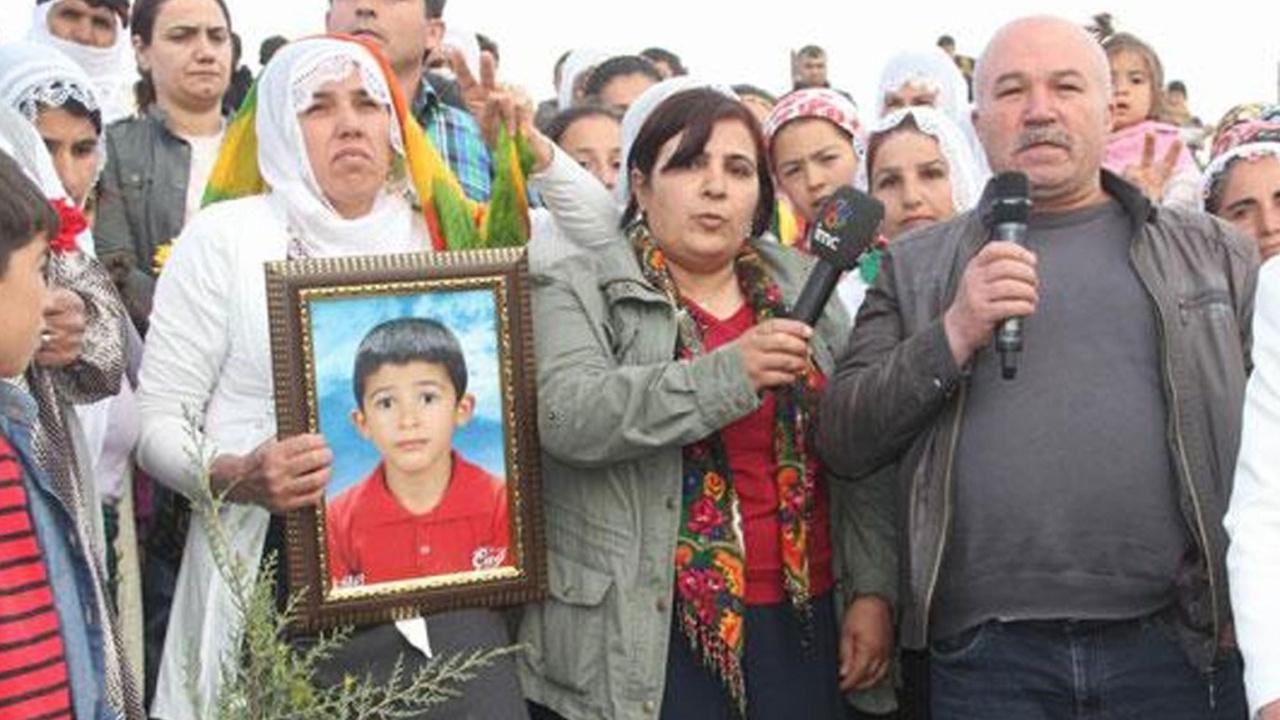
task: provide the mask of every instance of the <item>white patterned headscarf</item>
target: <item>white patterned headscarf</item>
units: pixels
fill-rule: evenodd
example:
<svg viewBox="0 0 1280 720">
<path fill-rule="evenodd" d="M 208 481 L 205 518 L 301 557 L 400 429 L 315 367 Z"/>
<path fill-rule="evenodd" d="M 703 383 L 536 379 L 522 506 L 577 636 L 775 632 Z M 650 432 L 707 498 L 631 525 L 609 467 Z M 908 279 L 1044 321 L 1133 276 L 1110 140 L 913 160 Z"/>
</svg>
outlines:
<svg viewBox="0 0 1280 720">
<path fill-rule="evenodd" d="M 0 149 L 13 158 L 33 182 L 39 186 L 45 197 L 53 199 L 62 198 L 67 196 L 42 139 L 30 121 L 7 104 L 0 104 Z"/>
<path fill-rule="evenodd" d="M 968 84 L 952 58 L 939 48 L 932 47 L 924 50 L 911 50 L 898 53 L 891 58 L 881 73 L 876 101 L 877 116 L 884 116 L 887 111 L 885 100 L 889 93 L 897 93 L 907 84 L 936 93 L 934 107 L 945 113 L 966 139 L 980 176 L 984 181 L 992 174 L 972 121 L 972 107 L 968 99 Z"/>
<path fill-rule="evenodd" d="M 0 46 L 0 102 L 17 111 L 35 126 L 41 110 L 62 107 L 70 101 L 74 101 L 90 112 L 98 112 L 100 124 L 102 119 L 94 84 L 80 67 L 59 51 L 49 46 L 30 42 L 19 41 Z M 98 161 L 96 171 L 100 175 L 106 160 L 105 144 L 100 140 L 97 146 Z M 99 124 L 98 134 L 101 139 L 102 128 Z"/>
<path fill-rule="evenodd" d="M 59 38 L 50 32 L 48 15 L 59 0 L 39 3 L 35 6 L 27 39 L 34 43 L 54 48 L 77 64 L 91 80 L 96 98 L 102 113 L 104 126 L 114 121 L 134 114 L 135 106 L 132 89 L 138 77 L 132 51 L 132 43 L 130 35 L 117 19 L 117 38 L 115 44 L 106 48 L 91 47 Z"/>
<path fill-rule="evenodd" d="M 614 190 L 615 197 L 620 207 L 625 207 L 630 199 L 629 172 L 628 168 L 631 149 L 643 126 L 652 114 L 664 101 L 678 93 L 689 90 L 707 87 L 737 101 L 738 97 L 731 87 L 710 82 L 686 75 L 669 78 L 649 87 L 634 100 L 624 115 L 621 126 L 621 155 L 623 167 Z"/>
<path fill-rule="evenodd" d="M 952 197 L 956 213 L 967 211 L 976 205 L 983 190 L 984 183 L 970 146 L 963 134 L 947 114 L 930 107 L 910 107 L 896 110 L 878 120 L 871 131 L 868 145 L 873 148 L 878 144 L 877 140 L 898 130 L 909 117 L 918 129 L 936 140 L 948 166 Z M 864 160 L 861 174 L 870 184 L 872 168 L 868 164 L 873 160 L 873 153 L 868 153 Z"/>
<path fill-rule="evenodd" d="M 314 93 L 325 83 L 344 80 L 356 71 L 369 95 L 388 109 L 390 133 L 387 139 L 397 160 L 392 165 L 403 168 L 404 149 L 399 127 L 395 121 L 389 84 L 373 54 L 359 43 L 324 37 L 297 41 L 282 48 L 266 67 L 258 84 L 256 119 L 259 170 L 270 190 L 269 201 L 282 213 L 306 255 L 323 256 L 416 252 L 430 247 L 422 217 L 411 208 L 411 191 L 402 170 L 392 173 L 367 215 L 354 219 L 343 218 L 326 197 L 309 162 L 299 116 L 312 105 Z"/>
</svg>

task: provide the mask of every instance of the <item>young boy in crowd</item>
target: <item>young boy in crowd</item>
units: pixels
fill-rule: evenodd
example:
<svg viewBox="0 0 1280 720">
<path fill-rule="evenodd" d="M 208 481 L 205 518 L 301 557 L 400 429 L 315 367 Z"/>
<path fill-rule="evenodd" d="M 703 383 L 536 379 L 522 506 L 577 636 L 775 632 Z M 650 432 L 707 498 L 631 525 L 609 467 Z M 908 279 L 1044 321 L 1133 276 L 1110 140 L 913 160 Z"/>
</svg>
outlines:
<svg viewBox="0 0 1280 720">
<path fill-rule="evenodd" d="M 379 324 L 364 337 L 357 351 L 352 380 L 357 407 L 352 413 L 353 424 L 376 448 L 383 459 L 365 480 L 339 494 L 328 505 L 326 524 L 329 567 L 334 586 L 347 587 L 492 568 L 511 564 L 506 484 L 465 459 L 453 447 L 453 433 L 472 419 L 476 398 L 466 393 L 467 371 L 460 344 L 452 332 L 434 319 L 402 318 Z"/>
<path fill-rule="evenodd" d="M 0 151 L 0 336 L 0 639 L 0 718 L 68 717 L 91 718 L 106 717 L 107 710 L 100 686 L 102 673 L 102 639 L 87 562 L 75 537 L 75 525 L 54 494 L 31 451 L 31 436 L 36 410 L 34 399 L 6 379 L 22 375 L 40 345 L 47 288 L 45 279 L 50 239 L 59 233 L 59 216 L 12 158 Z"/>
</svg>

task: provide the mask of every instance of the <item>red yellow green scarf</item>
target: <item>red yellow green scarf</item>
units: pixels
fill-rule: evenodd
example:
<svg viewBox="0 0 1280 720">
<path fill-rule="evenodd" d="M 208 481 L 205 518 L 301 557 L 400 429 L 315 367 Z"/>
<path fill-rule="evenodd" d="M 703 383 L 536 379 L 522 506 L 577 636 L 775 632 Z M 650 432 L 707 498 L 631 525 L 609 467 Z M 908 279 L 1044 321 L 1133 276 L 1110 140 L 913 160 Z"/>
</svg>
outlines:
<svg viewBox="0 0 1280 720">
<path fill-rule="evenodd" d="M 432 248 L 436 251 L 522 246 L 530 236 L 526 176 L 533 163 L 533 157 L 524 138 L 501 129 L 497 147 L 493 150 L 494 178 L 489 204 L 481 204 L 467 198 L 453 173 L 408 109 L 408 103 L 386 59 L 378 48 L 369 42 L 349 36 L 331 36 L 366 47 L 379 63 L 392 98 L 393 120 L 398 123 L 404 143 L 408 171 L 431 237 Z M 219 155 L 205 190 L 203 205 L 263 193 L 268 190 L 259 170 L 256 132 L 257 86 L 256 82 L 227 128 Z"/>
<path fill-rule="evenodd" d="M 719 432 L 684 448 L 681 516 L 675 556 L 676 611 L 681 630 L 706 665 L 720 678 L 741 716 L 746 718 L 746 698 L 743 666 L 745 589 L 745 556 L 739 504 L 727 455 Z M 807 470 L 807 421 L 816 405 L 818 377 L 812 367 L 796 384 L 776 390 L 773 439 L 784 588 L 804 627 L 811 627 L 811 598 L 809 550 L 816 496 L 815 479 Z M 688 360 L 704 354 L 703 330 L 688 310 L 667 268 L 664 252 L 654 244 L 646 225 L 640 221 L 628 229 L 646 279 L 666 294 L 679 311 L 676 358 Z M 786 317 L 786 310 L 779 287 L 770 278 L 758 254 L 747 245 L 734 262 L 737 277 L 757 324 L 772 317 Z"/>
</svg>

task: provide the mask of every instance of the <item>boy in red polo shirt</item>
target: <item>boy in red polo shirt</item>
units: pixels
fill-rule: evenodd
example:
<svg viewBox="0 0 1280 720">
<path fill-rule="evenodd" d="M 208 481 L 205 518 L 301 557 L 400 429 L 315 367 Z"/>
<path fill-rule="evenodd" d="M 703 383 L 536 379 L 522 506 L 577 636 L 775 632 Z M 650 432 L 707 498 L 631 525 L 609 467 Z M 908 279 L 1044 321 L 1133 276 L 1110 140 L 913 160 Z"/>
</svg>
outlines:
<svg viewBox="0 0 1280 720">
<path fill-rule="evenodd" d="M 357 351 L 352 381 L 358 408 L 352 412 L 353 424 L 378 450 L 383 460 L 365 480 L 339 494 L 328 506 L 326 517 L 328 563 L 334 587 L 347 587 L 510 566 L 508 503 L 505 483 L 463 458 L 452 446 L 453 432 L 471 420 L 476 398 L 466 393 L 467 369 L 457 337 L 439 321 L 421 318 L 402 318 L 379 324 L 364 337 Z"/>
</svg>

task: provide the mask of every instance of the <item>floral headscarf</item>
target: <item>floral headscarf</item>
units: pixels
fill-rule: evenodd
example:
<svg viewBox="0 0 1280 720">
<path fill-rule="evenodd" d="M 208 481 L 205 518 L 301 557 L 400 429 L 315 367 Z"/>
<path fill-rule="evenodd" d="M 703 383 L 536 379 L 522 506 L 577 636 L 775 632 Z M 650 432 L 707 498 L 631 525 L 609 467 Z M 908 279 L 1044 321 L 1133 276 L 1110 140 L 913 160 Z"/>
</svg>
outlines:
<svg viewBox="0 0 1280 720">
<path fill-rule="evenodd" d="M 1249 103 L 1236 106 L 1229 111 L 1219 123 L 1212 147 L 1212 158 L 1203 175 L 1202 186 L 1202 197 L 1205 211 L 1212 213 L 1216 212 L 1225 181 L 1232 166 L 1240 159 L 1252 159 L 1267 155 L 1280 157 L 1280 104 Z"/>
</svg>

